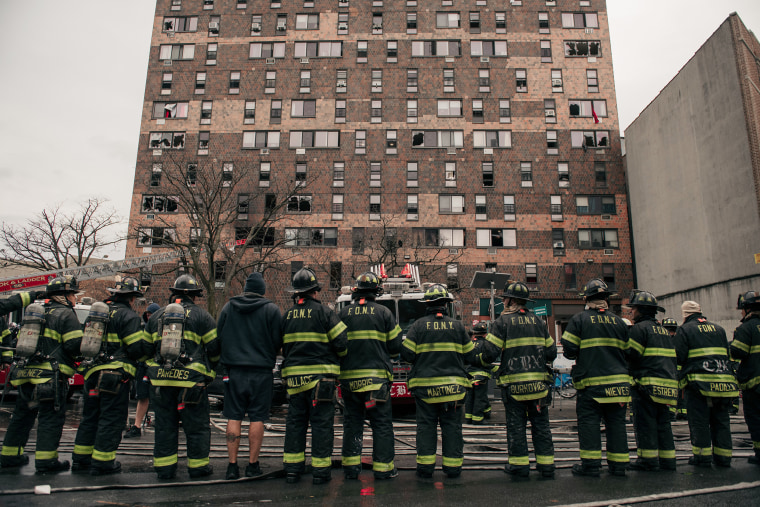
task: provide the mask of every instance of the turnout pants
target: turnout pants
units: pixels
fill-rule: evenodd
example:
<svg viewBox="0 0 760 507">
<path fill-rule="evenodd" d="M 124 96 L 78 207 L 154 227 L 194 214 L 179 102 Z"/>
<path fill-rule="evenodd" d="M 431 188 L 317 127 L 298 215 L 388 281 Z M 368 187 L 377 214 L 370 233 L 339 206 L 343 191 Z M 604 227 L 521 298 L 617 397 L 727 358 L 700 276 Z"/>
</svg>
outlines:
<svg viewBox="0 0 760 507">
<path fill-rule="evenodd" d="M 116 454 L 128 416 L 130 384 L 129 379 L 125 378 L 115 386 L 116 393 L 105 392 L 97 389 L 101 372 L 97 372 L 89 377 L 85 383 L 83 392 L 84 400 L 82 418 L 76 435 L 72 461 L 84 467 L 91 466 L 98 468 L 108 469 L 113 467 Z"/>
<path fill-rule="evenodd" d="M 637 444 L 637 456 L 642 462 L 652 466 L 658 466 L 662 464 L 667 468 L 674 468 L 676 463 L 674 440 L 671 425 L 670 406 L 652 401 L 647 394 L 639 389 L 631 388 L 635 432 Z"/>
<path fill-rule="evenodd" d="M 473 382 L 472 388 L 468 388 L 465 400 L 465 420 L 477 423 L 482 422 L 486 416 L 492 410 L 488 398 L 488 380 L 482 380 L 477 383 Z"/>
<path fill-rule="evenodd" d="M 416 399 L 416 422 L 417 470 L 423 473 L 431 473 L 435 470 L 437 442 L 437 428 L 440 423 L 441 430 L 443 465 L 444 473 L 454 475 L 460 474 L 463 460 L 462 409 L 461 402 L 428 403 L 420 399 Z"/>
<path fill-rule="evenodd" d="M 57 389 L 52 389 L 58 399 L 58 410 L 54 400 L 39 401 L 35 393 L 36 385 L 29 383 L 18 385 L 18 397 L 3 443 L 2 451 L 0 451 L 0 462 L 4 466 L 18 466 L 23 464 L 24 448 L 27 444 L 30 433 L 37 419 L 38 423 L 35 456 L 35 465 L 38 467 L 50 465 L 58 460 L 58 449 L 65 421 L 65 406 L 68 383 L 64 380 L 58 382 Z M 55 387 L 54 380 L 50 380 L 48 388 Z"/>
<path fill-rule="evenodd" d="M 152 386 L 150 395 L 155 417 L 154 469 L 157 473 L 164 472 L 172 472 L 176 470 L 178 461 L 178 449 L 179 427 L 180 420 L 186 437 L 187 447 L 188 469 L 197 469 L 209 465 L 210 439 L 210 422 L 208 397 L 204 386 L 196 386 L 192 388 L 187 388 L 176 386 Z M 194 395 L 188 398 L 188 392 L 192 390 L 201 390 Z M 182 400 L 197 398 L 197 403 L 182 402 Z"/>
<path fill-rule="evenodd" d="M 630 462 L 626 428 L 626 403 L 599 403 L 583 390 L 578 390 L 576 407 L 581 461 L 584 467 L 600 467 L 602 458 L 601 445 L 601 432 L 600 423 L 604 421 L 606 432 L 606 450 L 607 462 L 610 470 L 625 469 Z"/>
<path fill-rule="evenodd" d="M 542 399 L 523 401 L 515 400 L 507 394 L 507 389 L 502 389 L 502 398 L 505 409 L 509 459 L 509 465 L 529 468 L 529 456 L 526 430 L 528 419 L 531 424 L 531 433 L 536 460 L 536 470 L 541 471 L 554 471 L 554 451 L 547 406 L 541 406 Z"/>
<path fill-rule="evenodd" d="M 693 454 L 698 462 L 708 463 L 713 462 L 725 465 L 730 464 L 732 456 L 732 440 L 730 428 L 730 420 L 729 409 L 732 403 L 732 399 L 705 397 L 695 388 L 687 385 L 686 392 L 686 398 L 688 414 L 688 418 Z"/>
<path fill-rule="evenodd" d="M 286 422 L 283 460 L 285 472 L 299 474 L 305 473 L 305 451 L 308 427 L 310 423 L 312 433 L 311 460 L 313 477 L 329 478 L 331 474 L 332 458 L 334 438 L 334 418 L 335 408 L 332 401 L 322 401 L 314 403 L 314 388 L 290 396 Z"/>
<path fill-rule="evenodd" d="M 352 392 L 344 388 L 342 394 L 344 405 L 344 431 L 342 451 L 342 464 L 345 472 L 359 473 L 361 469 L 361 459 L 363 440 L 363 429 L 365 416 L 369 420 L 372 431 L 373 445 L 373 470 L 376 476 L 382 477 L 387 475 L 393 470 L 395 453 L 394 446 L 394 435 L 392 421 L 392 407 L 390 399 L 385 402 L 378 402 L 371 408 L 365 408 L 365 402 L 370 399 L 371 392 Z"/>
<path fill-rule="evenodd" d="M 753 390 L 743 390 L 744 418 L 749 430 L 753 445 L 755 456 L 760 457 L 760 395 L 757 391 L 760 387 L 757 387 Z"/>
</svg>

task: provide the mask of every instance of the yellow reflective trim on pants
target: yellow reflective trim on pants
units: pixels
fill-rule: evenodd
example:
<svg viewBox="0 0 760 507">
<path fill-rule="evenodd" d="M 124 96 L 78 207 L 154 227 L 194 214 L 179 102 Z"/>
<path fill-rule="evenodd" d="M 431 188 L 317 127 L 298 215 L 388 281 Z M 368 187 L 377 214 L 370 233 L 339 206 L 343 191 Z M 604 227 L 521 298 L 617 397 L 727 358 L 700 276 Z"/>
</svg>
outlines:
<svg viewBox="0 0 760 507">
<path fill-rule="evenodd" d="M 713 453 L 718 456 L 731 458 L 732 456 L 732 449 L 726 449 L 715 447 L 713 447 Z"/>
<path fill-rule="evenodd" d="M 73 454 L 84 455 L 92 455 L 94 450 L 94 446 L 75 445 L 74 447 Z"/>
<path fill-rule="evenodd" d="M 692 453 L 696 456 L 712 456 L 712 448 L 699 448 L 695 446 L 692 446 Z"/>
<path fill-rule="evenodd" d="M 643 458 L 654 458 L 658 457 L 659 453 L 658 449 L 643 449 L 639 448 L 638 450 L 637 448 L 637 455 Z"/>
<path fill-rule="evenodd" d="M 210 464 L 210 460 L 207 456 L 206 458 L 194 459 L 188 459 L 188 468 L 201 468 Z"/>
<path fill-rule="evenodd" d="M 321 458 L 313 457 L 312 455 L 311 462 L 312 467 L 325 468 L 332 466 L 332 457 Z"/>
<path fill-rule="evenodd" d="M 299 453 L 283 453 L 283 463 L 301 463 L 305 461 L 305 455 L 304 451 Z"/>
<path fill-rule="evenodd" d="M 442 460 L 443 462 L 443 466 L 450 467 L 461 467 L 463 463 L 463 458 L 452 458 L 444 456 Z"/>
<path fill-rule="evenodd" d="M 630 461 L 630 458 L 628 453 L 613 453 L 607 452 L 607 459 L 608 461 L 612 461 L 626 463 Z"/>
<path fill-rule="evenodd" d="M 660 450 L 658 451 L 659 455 L 659 458 L 666 459 L 675 459 L 676 457 L 676 451 L 674 450 Z"/>
<path fill-rule="evenodd" d="M 753 441 L 753 449 L 760 449 L 760 442 L 757 441 Z"/>
<path fill-rule="evenodd" d="M 57 459 L 58 457 L 58 451 L 56 450 L 54 451 L 36 451 L 35 454 L 35 460 L 46 460 Z"/>
<path fill-rule="evenodd" d="M 600 459 L 602 458 L 602 454 L 601 450 L 585 450 L 581 449 L 580 451 L 580 455 L 581 459 Z"/>
<path fill-rule="evenodd" d="M 173 454 L 173 455 L 161 457 L 153 457 L 153 467 L 165 467 L 167 466 L 176 465 L 178 461 L 178 454 Z"/>
<path fill-rule="evenodd" d="M 508 461 L 510 465 L 523 466 L 528 466 L 529 464 L 529 457 L 527 456 L 514 456 L 510 455 Z"/>
<path fill-rule="evenodd" d="M 5 456 L 18 456 L 23 455 L 24 451 L 23 452 L 23 447 L 19 447 L 3 446 L 1 452 L 0 450 L 0 455 Z"/>
<path fill-rule="evenodd" d="M 478 416 L 472 415 L 471 419 L 473 420 L 471 421 L 475 421 L 479 422 L 484 420 L 484 416 Z"/>
<path fill-rule="evenodd" d="M 393 470 L 395 465 L 393 461 L 389 463 L 375 462 L 373 464 L 373 471 L 376 472 L 389 472 Z"/>
<path fill-rule="evenodd" d="M 417 454 L 416 459 L 417 464 L 426 465 L 435 465 L 436 460 L 436 456 L 434 455 L 418 455 Z"/>
<path fill-rule="evenodd" d="M 114 460 L 116 456 L 116 451 L 109 452 L 105 452 L 94 450 L 92 454 L 92 459 L 99 461 L 105 462 Z"/>
<path fill-rule="evenodd" d="M 554 464 L 554 456 L 552 455 L 544 456 L 546 455 L 536 455 L 536 463 L 540 465 L 550 465 Z"/>
<path fill-rule="evenodd" d="M 353 466 L 360 465 L 361 463 L 361 457 L 362 456 L 359 455 L 355 456 L 342 456 L 342 465 L 345 466 Z"/>
</svg>

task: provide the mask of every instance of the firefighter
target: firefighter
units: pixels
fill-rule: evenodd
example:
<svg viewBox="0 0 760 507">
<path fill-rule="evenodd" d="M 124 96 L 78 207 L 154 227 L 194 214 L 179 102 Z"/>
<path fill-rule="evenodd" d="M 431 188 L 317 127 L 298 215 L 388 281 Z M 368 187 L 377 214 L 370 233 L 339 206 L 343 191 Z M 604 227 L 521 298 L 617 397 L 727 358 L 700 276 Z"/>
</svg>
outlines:
<svg viewBox="0 0 760 507">
<path fill-rule="evenodd" d="M 572 473 L 576 475 L 599 477 L 602 457 L 600 422 L 604 420 L 606 431 L 608 473 L 618 476 L 625 476 L 629 460 L 626 426 L 626 404 L 631 401 L 630 389 L 631 383 L 625 355 L 628 337 L 628 327 L 621 318 L 610 311 L 608 300 L 612 295 L 606 283 L 599 279 L 592 279 L 586 285 L 582 294 L 586 304 L 585 309 L 571 318 L 561 339 L 565 358 L 577 361 L 572 370 L 573 381 L 578 393 L 576 403 L 581 463 L 573 465 Z"/>
<path fill-rule="evenodd" d="M 460 477 L 463 462 L 462 403 L 470 383 L 465 368 L 465 363 L 472 364 L 475 360 L 474 347 L 463 324 L 447 315 L 446 304 L 453 300 L 443 285 L 434 284 L 427 289 L 422 300 L 427 306 L 425 317 L 415 321 L 409 329 L 402 348 L 402 358 L 413 365 L 409 377 L 409 385 L 416 404 L 416 415 L 417 477 L 431 478 L 435 469 L 437 440 L 437 428 L 440 423 L 442 440 L 443 472 L 450 478 Z"/>
<path fill-rule="evenodd" d="M 675 407 L 671 407 L 671 419 L 677 420 L 686 419 L 687 415 L 687 412 L 685 400 L 685 395 L 683 390 L 679 385 L 678 392 L 678 398 Z M 672 318 L 664 318 L 662 321 L 662 327 L 665 328 L 668 333 L 671 337 L 674 337 L 678 328 L 678 324 L 676 320 Z M 677 372 L 676 379 L 680 378 L 681 365 L 677 363 Z"/>
<path fill-rule="evenodd" d="M 734 338 L 730 345 L 731 358 L 741 361 L 737 373 L 739 385 L 742 391 L 744 407 L 744 416 L 753 443 L 754 455 L 748 458 L 749 463 L 760 465 L 760 293 L 756 291 L 750 291 L 740 296 L 738 303 L 742 315 L 741 324 L 734 332 Z"/>
<path fill-rule="evenodd" d="M 666 311 L 659 306 L 656 298 L 650 292 L 640 291 L 634 294 L 626 307 L 633 311 L 634 326 L 629 330 L 628 351 L 629 369 L 633 379 L 632 401 L 635 433 L 637 444 L 637 460 L 630 465 L 631 469 L 645 471 L 676 470 L 675 446 L 671 425 L 670 407 L 675 406 L 678 394 L 678 383 L 676 375 L 676 360 L 675 345 L 670 335 L 656 320 L 656 313 Z"/>
<path fill-rule="evenodd" d="M 477 425 L 482 424 L 484 420 L 490 418 L 491 410 L 491 406 L 488 397 L 488 384 L 492 374 L 492 369 L 496 370 L 497 366 L 467 365 L 467 371 L 471 378 L 472 382 L 472 387 L 467 389 L 467 393 L 465 399 L 465 422 Z M 481 353 L 488 332 L 488 328 L 485 322 L 477 321 L 471 330 L 472 340 L 476 355 Z"/>
<path fill-rule="evenodd" d="M 0 460 L 3 467 L 21 466 L 28 463 L 28 457 L 24 455 L 24 449 L 34 422 L 38 419 L 35 459 L 36 472 L 40 474 L 67 471 L 70 467 L 69 461 L 59 461 L 57 451 L 65 421 L 65 411 L 69 377 L 75 374 L 75 359 L 78 355 L 82 336 L 82 328 L 73 309 L 79 284 L 74 276 L 59 276 L 49 281 L 46 288 L 44 305 L 28 305 L 16 349 L 19 359 L 11 383 L 18 388 L 18 398 L 4 439 Z"/>
<path fill-rule="evenodd" d="M 344 403 L 344 432 L 342 452 L 342 464 L 346 479 L 357 479 L 361 469 L 361 459 L 364 418 L 368 418 L 372 429 L 373 447 L 373 470 L 375 479 L 389 479 L 398 476 L 394 463 L 394 438 L 390 392 L 392 377 L 391 357 L 398 355 L 401 349 L 402 334 L 393 314 L 389 309 L 375 302 L 375 297 L 383 292 L 379 279 L 373 272 L 365 272 L 358 277 L 352 295 L 352 303 L 341 310 L 340 317 L 347 329 L 347 354 L 341 359 L 341 393 Z"/>
<path fill-rule="evenodd" d="M 121 472 L 121 463 L 115 460 L 116 451 L 121 441 L 121 433 L 128 416 L 130 383 L 134 378 L 137 367 L 137 361 L 145 357 L 150 350 L 150 343 L 145 334 L 140 317 L 131 307 L 137 297 L 142 295 L 138 281 L 131 277 L 127 277 L 108 290 L 112 295 L 102 303 L 104 311 L 100 316 L 94 304 L 84 328 L 86 332 L 81 351 L 85 359 L 80 365 L 85 379 L 82 418 L 77 431 L 72 459 L 72 471 L 89 471 L 92 476 Z"/>
<path fill-rule="evenodd" d="M 125 432 L 123 438 L 139 438 L 142 434 L 142 424 L 150 425 L 150 416 L 148 415 L 150 386 L 147 374 L 147 367 L 143 361 L 137 362 L 137 370 L 133 380 L 131 393 L 136 401 L 136 408 L 134 422 Z M 143 327 L 146 325 L 152 313 L 160 309 L 159 305 L 153 302 L 149 304 L 142 315 Z M 149 342 L 151 337 L 146 335 Z"/>
<path fill-rule="evenodd" d="M 8 314 L 15 311 L 21 310 L 40 297 L 44 296 L 45 291 L 29 291 L 15 294 L 6 299 L 0 300 L 0 317 L 4 317 Z M 0 367 L 11 364 L 13 359 L 13 345 L 11 342 L 11 333 L 9 329 L 5 318 L 0 318 L 0 344 L 3 348 L 0 351 Z"/>
<path fill-rule="evenodd" d="M 346 355 L 346 326 L 335 312 L 323 305 L 317 298 L 317 294 L 321 289 L 314 271 L 308 268 L 301 268 L 293 275 L 291 287 L 288 291 L 294 294 L 294 305 L 284 314 L 283 333 L 283 354 L 282 375 L 290 398 L 286 421 L 283 462 L 288 483 L 297 483 L 305 470 L 305 450 L 308 427 L 311 423 L 312 437 L 312 475 L 314 484 L 323 484 L 330 481 L 334 435 L 334 404 L 336 393 L 336 382 L 340 372 L 340 358 Z"/>
<path fill-rule="evenodd" d="M 685 388 L 693 456 L 689 460 L 689 464 L 701 467 L 711 467 L 711 462 L 721 467 L 730 467 L 732 455 L 732 442 L 729 411 L 732 398 L 738 396 L 738 387 L 730 365 L 726 333 L 722 327 L 709 321 L 702 314 L 701 307 L 696 301 L 685 301 L 681 307 L 684 321 L 675 336 L 677 359 L 682 366 L 680 385 Z"/>
<path fill-rule="evenodd" d="M 201 296 L 202 291 L 193 275 L 183 274 L 177 278 L 170 289 L 171 297 L 170 304 L 152 314 L 146 326 L 146 331 L 151 337 L 154 349 L 153 356 L 146 361 L 151 384 L 150 401 L 155 417 L 154 469 L 159 479 L 171 479 L 175 477 L 178 461 L 177 453 L 180 420 L 187 440 L 188 473 L 192 479 L 212 475 L 213 470 L 209 460 L 210 444 L 210 424 L 209 403 L 206 387 L 215 377 L 214 369 L 219 359 L 220 349 L 215 320 L 209 313 L 195 304 L 195 298 Z"/>
<path fill-rule="evenodd" d="M 491 326 L 481 359 L 486 364 L 500 357 L 501 365 L 497 374 L 497 380 L 502 389 L 502 398 L 505 409 L 509 459 L 504 471 L 515 477 L 528 477 L 530 470 L 526 427 L 529 419 L 536 460 L 536 468 L 542 478 L 554 479 L 554 451 L 548 412 L 548 401 L 550 382 L 547 376 L 547 363 L 552 363 L 556 359 L 557 349 L 544 321 L 526 308 L 527 302 L 532 302 L 528 287 L 522 282 L 508 282 L 503 292 L 504 310 Z"/>
</svg>

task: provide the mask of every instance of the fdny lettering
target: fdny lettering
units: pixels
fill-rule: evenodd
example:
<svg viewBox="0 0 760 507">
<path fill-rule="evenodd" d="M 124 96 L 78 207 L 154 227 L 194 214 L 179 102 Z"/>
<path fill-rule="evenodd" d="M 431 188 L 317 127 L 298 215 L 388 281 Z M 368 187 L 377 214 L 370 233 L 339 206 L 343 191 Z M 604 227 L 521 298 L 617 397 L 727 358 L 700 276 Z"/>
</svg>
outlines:
<svg viewBox="0 0 760 507">
<path fill-rule="evenodd" d="M 674 399 L 677 398 L 678 389 L 659 386 L 652 386 L 652 394 Z"/>
<path fill-rule="evenodd" d="M 157 369 L 157 378 L 162 379 L 188 380 L 190 371 L 178 369 L 173 369 L 169 370 Z"/>
<path fill-rule="evenodd" d="M 375 307 L 359 306 L 353 306 L 348 308 L 348 315 L 375 315 Z"/>
<path fill-rule="evenodd" d="M 605 395 L 609 397 L 629 396 L 630 392 L 629 387 L 625 386 L 621 387 L 609 387 L 605 389 Z"/>
<path fill-rule="evenodd" d="M 297 319 L 302 318 L 311 319 L 312 309 L 296 309 L 288 311 L 286 319 L 288 320 L 293 319 Z"/>
<path fill-rule="evenodd" d="M 515 317 L 511 317 L 510 321 L 513 326 L 517 324 L 522 325 L 531 324 L 536 325 L 536 317 L 532 316 L 519 316 Z"/>
<path fill-rule="evenodd" d="M 296 377 L 287 377 L 286 382 L 287 380 L 287 388 L 296 388 L 305 385 L 309 384 L 312 380 L 312 376 L 298 376 Z"/>
<path fill-rule="evenodd" d="M 426 324 L 426 329 L 431 330 L 453 330 L 454 321 L 444 322 L 428 321 Z"/>
<path fill-rule="evenodd" d="M 523 384 L 510 384 L 510 394 L 519 394 L 539 392 L 545 389 L 546 385 L 544 382 L 537 381 Z"/>
<path fill-rule="evenodd" d="M 20 370 L 17 370 L 16 375 L 17 378 L 40 378 L 41 376 L 42 370 L 38 369 L 24 369 Z"/>
<path fill-rule="evenodd" d="M 727 392 L 735 390 L 731 384 L 725 383 L 710 383 L 710 391 L 717 392 Z"/>
<path fill-rule="evenodd" d="M 355 391 L 363 387 L 369 386 L 373 384 L 373 380 L 371 379 L 361 379 L 359 380 L 350 381 L 349 383 L 349 387 L 351 391 Z"/>
<path fill-rule="evenodd" d="M 663 327 L 655 325 L 654 324 L 651 328 L 653 333 L 656 334 L 667 336 L 669 336 L 669 333 Z"/>
<path fill-rule="evenodd" d="M 714 325 L 710 324 L 707 324 L 703 325 L 699 325 L 697 326 L 700 332 L 704 333 L 715 332 L 716 332 L 716 328 Z"/>
<path fill-rule="evenodd" d="M 591 315 L 590 318 L 591 322 L 595 324 L 611 324 L 615 325 L 618 324 L 617 318 L 612 316 L 606 315 Z"/>
<path fill-rule="evenodd" d="M 453 395 L 461 393 L 460 386 L 458 385 L 445 385 L 447 386 L 434 387 L 426 389 L 426 397 L 437 397 Z"/>
</svg>

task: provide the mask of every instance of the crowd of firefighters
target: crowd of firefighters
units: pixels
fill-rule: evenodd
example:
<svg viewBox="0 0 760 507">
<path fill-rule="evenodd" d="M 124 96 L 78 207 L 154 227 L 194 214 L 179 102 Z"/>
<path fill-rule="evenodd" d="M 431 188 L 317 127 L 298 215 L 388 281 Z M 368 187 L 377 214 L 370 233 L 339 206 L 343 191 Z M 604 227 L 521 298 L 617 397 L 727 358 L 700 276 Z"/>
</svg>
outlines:
<svg viewBox="0 0 760 507">
<path fill-rule="evenodd" d="M 416 474 L 423 479 L 434 476 L 439 426 L 443 473 L 451 479 L 460 476 L 464 459 L 462 421 L 477 424 L 490 416 L 487 387 L 490 377 L 500 386 L 506 417 L 508 456 L 505 473 L 528 478 L 531 470 L 526 428 L 530 420 L 536 473 L 542 478 L 554 478 L 555 468 L 548 402 L 554 379 L 548 369 L 558 354 L 545 322 L 529 309 L 530 291 L 522 282 L 508 282 L 503 291 L 504 310 L 489 326 L 477 322 L 471 330 L 446 312 L 452 298 L 444 285 L 430 285 L 423 295 L 426 315 L 412 323 L 404 338 L 392 312 L 374 300 L 382 291 L 381 279 L 370 271 L 356 278 L 351 304 L 336 312 L 318 300 L 321 287 L 313 270 L 302 267 L 292 278 L 293 306 L 283 313 L 265 296 L 266 286 L 260 272 L 249 275 L 242 294 L 229 299 L 217 320 L 194 302 L 203 292 L 193 277 L 184 273 L 174 281 L 167 306 L 153 305 L 146 322 L 131 308 L 143 294 L 136 279 L 128 277 L 115 284 L 105 302 L 93 304 L 83 330 L 73 310 L 79 285 L 72 276 L 51 279 L 44 292 L 22 292 L 0 302 L 0 314 L 27 307 L 15 347 L 10 343 L 8 330 L 2 326 L 2 362 L 12 364 L 11 383 L 19 393 L 3 442 L 0 461 L 3 468 L 21 467 L 30 461 L 24 451 L 36 419 L 38 425 L 34 463 L 37 473 L 78 472 L 100 475 L 121 471 L 116 455 L 128 417 L 130 385 L 144 373 L 155 418 L 154 469 L 159 479 L 173 479 L 177 474 L 179 427 L 187 440 L 187 471 L 191 479 L 211 475 L 209 398 L 206 389 L 219 365 L 224 365 L 226 436 L 229 459 L 225 479 L 240 478 L 237 460 L 243 420 L 248 416 L 249 453 L 245 476 L 262 475 L 258 459 L 272 395 L 272 372 L 278 352 L 283 355 L 282 374 L 289 397 L 283 454 L 286 482 L 295 484 L 306 471 L 306 443 L 309 426 L 312 434 L 310 468 L 314 485 L 331 480 L 334 431 L 334 403 L 339 385 L 344 407 L 341 465 L 346 479 L 357 479 L 362 469 L 363 425 L 367 418 L 373 433 L 372 470 L 376 481 L 397 477 L 391 406 L 392 358 L 399 357 L 412 365 L 408 383 L 416 404 Z M 740 389 L 754 451 L 748 462 L 760 466 L 760 292 L 747 292 L 738 299 L 741 321 L 729 346 L 725 330 L 705 317 L 696 301 L 683 302 L 681 326 L 672 319 L 656 320 L 663 310 L 651 293 L 636 290 L 627 304 L 633 323 L 613 313 L 608 303 L 612 294 L 603 280 L 591 279 L 582 290 L 586 308 L 571 318 L 560 340 L 565 358 L 573 360 L 572 377 L 577 393 L 576 409 L 581 463 L 572 467 L 572 474 L 599 477 L 602 467 L 601 423 L 605 424 L 607 472 L 623 477 L 629 469 L 642 471 L 675 470 L 677 459 L 670 419 L 679 399 L 685 400 L 692 447 L 689 465 L 730 467 L 732 450 L 729 410 Z M 83 409 L 71 461 L 59 459 L 58 448 L 65 420 L 67 380 L 78 369 L 85 377 Z M 628 406 L 633 415 L 638 457 L 630 463 L 626 424 Z"/>
</svg>

